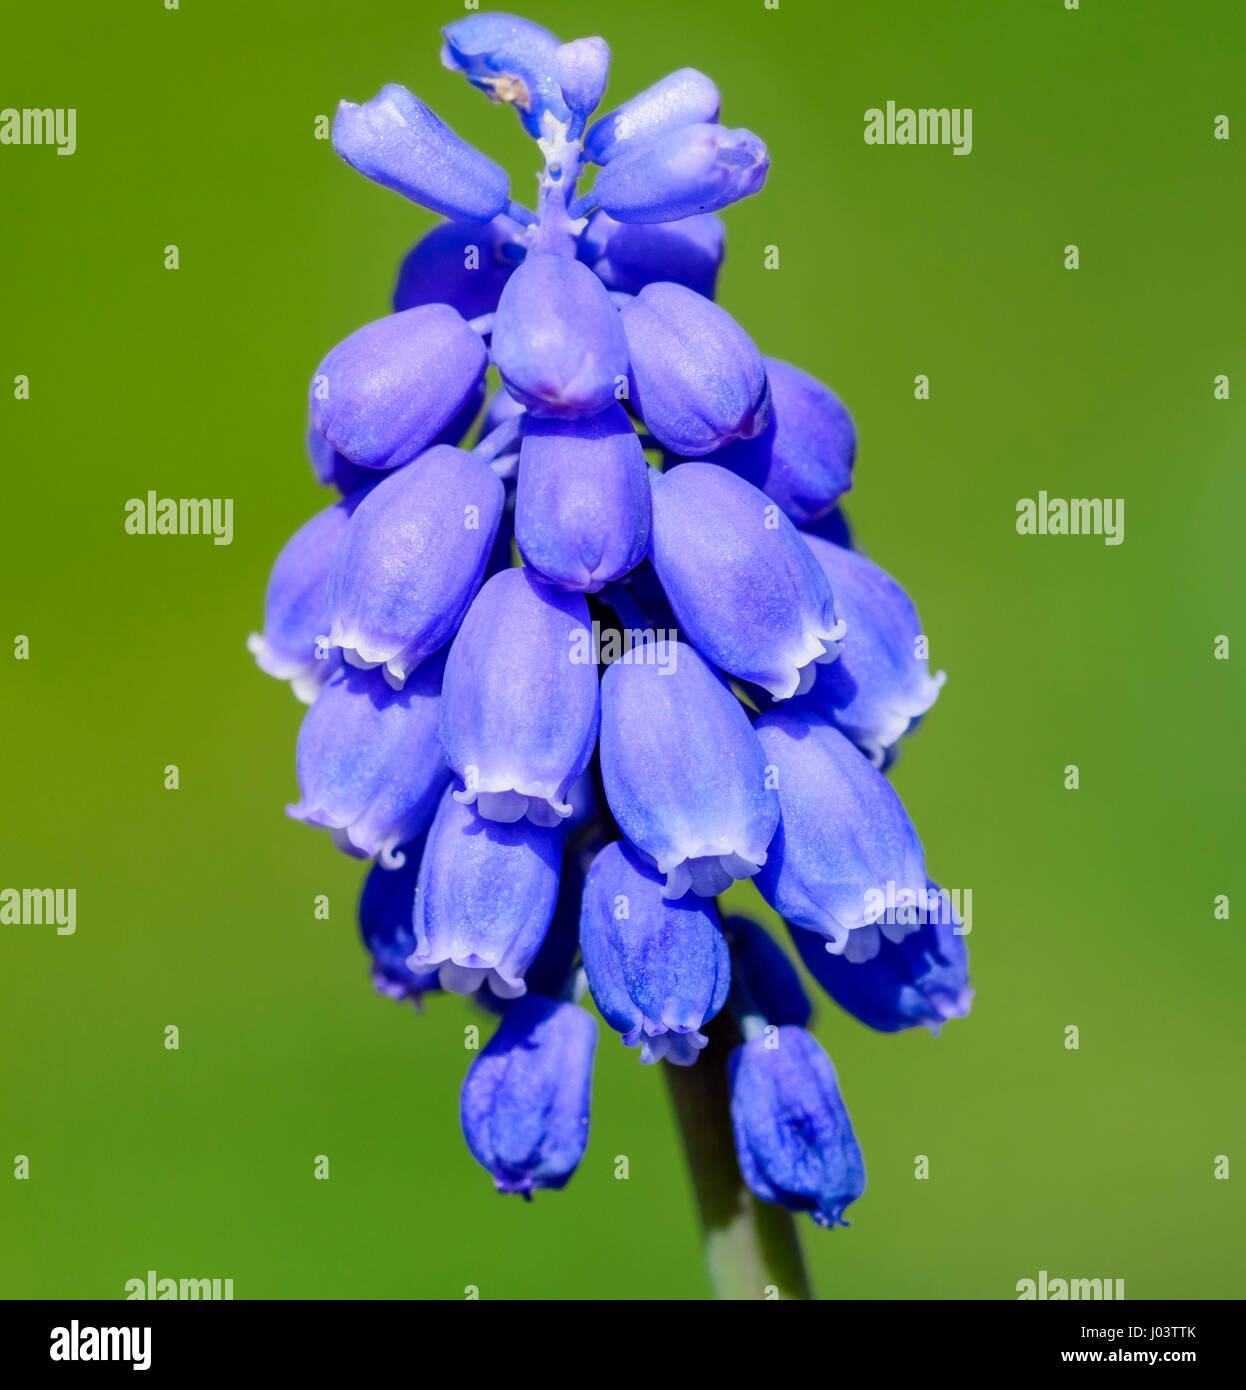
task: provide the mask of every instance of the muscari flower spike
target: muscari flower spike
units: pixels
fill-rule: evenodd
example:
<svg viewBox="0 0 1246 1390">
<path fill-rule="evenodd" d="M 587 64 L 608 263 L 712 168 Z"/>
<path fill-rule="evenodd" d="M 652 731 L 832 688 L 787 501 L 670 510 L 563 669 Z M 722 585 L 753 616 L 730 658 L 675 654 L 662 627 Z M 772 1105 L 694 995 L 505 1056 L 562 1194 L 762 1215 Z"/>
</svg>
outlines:
<svg viewBox="0 0 1246 1390">
<path fill-rule="evenodd" d="M 602 38 L 561 39 L 535 23 L 505 14 L 471 14 L 444 29 L 443 63 L 494 101 L 513 107 L 543 161 L 534 209 L 514 201 L 507 174 L 399 84 L 337 112 L 333 145 L 351 167 L 442 218 L 402 258 L 389 315 L 361 327 L 328 353 L 311 380 L 309 454 L 317 478 L 342 496 L 299 531 L 277 558 L 254 651 L 259 666 L 312 702 L 298 739 L 299 819 L 329 829 L 344 852 L 373 859 L 359 907 L 360 930 L 378 992 L 412 1003 L 463 993 L 501 1019 L 463 1084 L 461 1121 L 470 1151 L 504 1193 L 563 1187 L 585 1154 L 596 1027 L 583 995 L 642 1060 L 693 1068 L 706 1050 L 744 1038 L 729 1057 L 730 1113 L 742 1177 L 758 1197 L 834 1226 L 864 1188 L 864 1168 L 831 1064 L 807 1029 L 812 1009 L 788 955 L 756 921 L 720 913 L 714 897 L 749 877 L 788 924 L 809 972 L 849 1013 L 886 1032 L 963 1015 L 970 999 L 963 938 L 941 923 L 898 924 L 871 903 L 882 890 L 926 888 L 924 854 L 901 803 L 880 771 L 935 699 L 913 604 L 887 574 L 855 551 L 839 503 L 852 481 L 855 427 L 838 397 L 799 367 L 765 356 L 714 298 L 725 247 L 720 211 L 763 187 L 769 156 L 755 134 L 720 123 L 720 92 L 705 74 L 683 67 L 597 118 L 611 59 Z"/>
</svg>

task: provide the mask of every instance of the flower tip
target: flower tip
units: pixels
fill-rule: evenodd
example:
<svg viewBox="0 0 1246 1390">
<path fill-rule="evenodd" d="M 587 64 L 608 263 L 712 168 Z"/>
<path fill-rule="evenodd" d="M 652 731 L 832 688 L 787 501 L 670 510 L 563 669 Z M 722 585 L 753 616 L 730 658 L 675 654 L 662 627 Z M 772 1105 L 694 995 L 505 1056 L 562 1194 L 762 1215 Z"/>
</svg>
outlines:
<svg viewBox="0 0 1246 1390">
<path fill-rule="evenodd" d="M 611 54 L 608 44 L 599 35 L 575 40 L 560 46 L 553 55 L 553 71 L 569 110 L 582 122 L 597 107 L 604 93 L 609 72 Z"/>
<path fill-rule="evenodd" d="M 352 113 L 357 112 L 361 109 L 359 104 L 342 98 L 338 103 L 335 113 L 332 131 L 332 143 L 336 152 L 342 157 L 346 158 L 339 146 L 339 138 L 342 122 Z"/>
</svg>

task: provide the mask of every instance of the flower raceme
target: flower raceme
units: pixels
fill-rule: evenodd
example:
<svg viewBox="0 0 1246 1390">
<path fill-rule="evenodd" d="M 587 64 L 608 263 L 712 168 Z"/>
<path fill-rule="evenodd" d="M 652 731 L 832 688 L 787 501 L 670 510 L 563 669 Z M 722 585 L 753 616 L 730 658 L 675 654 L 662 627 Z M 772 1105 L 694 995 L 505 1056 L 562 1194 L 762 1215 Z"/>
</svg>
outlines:
<svg viewBox="0 0 1246 1390">
<path fill-rule="evenodd" d="M 749 879 L 788 927 L 812 978 L 853 1016 L 879 1031 L 937 1025 L 968 1010 L 965 946 L 954 924 L 894 924 L 871 907 L 883 885 L 927 889 L 923 847 L 884 771 L 938 695 L 914 606 L 894 579 L 855 551 L 839 503 L 851 486 L 856 432 L 840 399 L 797 366 L 765 356 L 714 297 L 724 242 L 719 211 L 763 187 L 769 156 L 755 134 L 719 124 L 721 96 L 709 77 L 684 67 L 593 121 L 608 79 L 610 52 L 600 37 L 563 42 L 536 24 L 504 14 L 472 14 L 445 28 L 442 62 L 494 101 L 514 108 L 544 162 L 535 209 L 514 201 L 506 174 L 399 84 L 337 112 L 333 145 L 352 168 L 443 218 L 402 259 L 389 315 L 359 328 L 325 356 L 311 381 L 309 451 L 316 478 L 340 494 L 280 551 L 252 647 L 259 665 L 309 704 L 297 743 L 298 820 L 327 829 L 344 852 L 373 860 L 360 903 L 360 929 L 378 992 L 411 1003 L 462 993 L 501 1019 L 463 1084 L 461 1119 L 468 1147 L 504 1193 L 563 1187 L 586 1151 L 596 1026 L 584 996 L 643 1062 L 694 1067 L 726 1012 L 743 1041 L 730 1056 L 730 1108 L 741 1175 L 756 1195 L 834 1226 L 865 1187 L 862 1160 L 831 1063 L 807 1029 L 812 1008 L 789 957 L 756 921 L 720 914 L 716 896 Z"/>
</svg>

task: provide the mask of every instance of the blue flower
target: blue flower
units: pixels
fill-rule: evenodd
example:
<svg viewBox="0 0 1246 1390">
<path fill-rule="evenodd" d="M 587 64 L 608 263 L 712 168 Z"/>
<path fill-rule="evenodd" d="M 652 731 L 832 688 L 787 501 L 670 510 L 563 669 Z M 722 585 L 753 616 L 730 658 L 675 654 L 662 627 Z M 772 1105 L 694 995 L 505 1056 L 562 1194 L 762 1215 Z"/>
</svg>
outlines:
<svg viewBox="0 0 1246 1390">
<path fill-rule="evenodd" d="M 765 862 L 779 814 L 779 799 L 767 784 L 765 754 L 738 699 L 690 645 L 664 640 L 629 654 L 607 668 L 602 687 L 600 761 L 606 797 L 615 819 L 628 840 L 666 877 L 665 895 L 676 899 L 688 892 L 711 897 L 725 890 L 733 880 L 753 876 Z"/>
<path fill-rule="evenodd" d="M 427 107 L 403 87 L 389 83 L 376 97 L 362 105 L 341 102 L 333 126 L 333 144 L 338 153 L 359 172 L 446 217 L 484 223 L 504 212 L 509 201 L 509 179 L 502 168 L 464 142 Z"/>
<path fill-rule="evenodd" d="M 656 440 L 676 455 L 705 455 L 737 439 L 753 437 L 764 430 L 769 420 L 769 389 L 762 359 L 752 341 L 723 309 L 683 285 L 660 281 L 646 286 L 620 310 L 629 358 L 628 391 L 633 407 Z"/>
<path fill-rule="evenodd" d="M 851 486 L 856 439 L 854 425 L 845 407 L 829 389 L 801 370 L 769 356 L 763 360 L 771 394 L 771 419 L 765 431 L 753 439 L 731 443 L 711 456 L 713 462 L 731 469 L 771 497 L 799 527 L 824 517 Z"/>
<path fill-rule="evenodd" d="M 577 1005 L 531 994 L 510 1003 L 496 1032 L 471 1067 L 463 1087 L 460 1110 L 463 1132 L 473 1156 L 493 1177 L 498 1191 L 530 1197 L 535 1188 L 562 1188 L 580 1162 L 588 1143 L 591 1076 L 597 1029 L 592 1017 Z"/>
<path fill-rule="evenodd" d="M 407 963 L 416 946 L 412 922 L 418 874 L 423 847 L 422 839 L 400 849 L 402 864 L 395 869 L 378 862 L 367 875 L 359 907 L 359 922 L 362 939 L 371 959 L 373 984 L 378 993 L 397 1000 L 410 1000 L 418 1007 L 424 995 L 440 988 L 437 968 L 415 971 Z"/>
<path fill-rule="evenodd" d="M 543 578 L 559 588 L 593 592 L 631 572 L 644 558 L 649 542 L 651 508 L 648 469 L 638 438 L 624 410 L 615 404 L 589 419 L 570 421 L 532 419 L 524 431 L 514 521 L 516 542 L 525 562 Z"/>
<path fill-rule="evenodd" d="M 580 237 L 578 254 L 609 290 L 634 295 L 648 285 L 661 281 L 677 283 L 710 300 L 715 296 L 717 277 L 725 254 L 725 230 L 721 219 L 713 214 L 698 215 L 662 224 L 620 224 L 601 211 L 594 213 Z"/>
<path fill-rule="evenodd" d="M 552 70 L 563 98 L 573 118 L 568 127 L 570 134 L 578 134 L 587 118 L 597 107 L 605 91 L 610 65 L 610 49 L 601 37 L 591 37 L 563 44 L 554 52 Z"/>
<path fill-rule="evenodd" d="M 648 142 L 627 146 L 602 169 L 590 193 L 581 200 L 581 206 L 602 209 L 616 221 L 626 223 L 663 223 L 717 211 L 760 190 L 770 167 L 766 147 L 751 131 L 701 123 L 676 128 Z"/>
<path fill-rule="evenodd" d="M 652 561 L 681 629 L 709 659 L 728 673 L 762 687 L 778 700 L 809 689 L 821 667 L 837 658 L 846 625 L 837 617 L 832 590 L 809 547 L 785 515 L 758 490 L 729 471 L 709 463 L 687 463 L 653 478 Z"/>
<path fill-rule="evenodd" d="M 695 69 L 684 68 L 670 74 L 597 121 L 584 138 L 585 157 L 598 164 L 607 164 L 622 152 L 647 143 L 671 131 L 690 125 L 717 121 L 720 107 L 720 92 L 710 79 Z"/>
<path fill-rule="evenodd" d="M 386 474 L 382 471 L 361 467 L 336 450 L 333 446 L 315 427 L 314 423 L 309 423 L 306 438 L 308 457 L 318 482 L 325 486 L 334 486 L 343 497 L 372 487 Z"/>
<path fill-rule="evenodd" d="M 331 621 L 327 592 L 327 575 L 361 494 L 357 494 L 317 514 L 297 531 L 279 554 L 271 575 L 265 599 L 263 635 L 253 635 L 247 643 L 261 669 L 280 680 L 289 680 L 296 695 L 309 704 L 341 661 L 324 644 Z"/>
<path fill-rule="evenodd" d="M 359 927 L 377 990 L 437 1013 L 463 994 L 501 1021 L 464 1082 L 460 1120 L 469 1147 L 503 1193 L 564 1186 L 585 1152 L 596 1027 L 583 994 L 644 1061 L 691 1068 L 676 1087 L 727 1070 L 740 1175 L 756 1195 L 834 1226 L 865 1186 L 861 1159 L 830 1063 L 806 1029 L 812 1010 L 789 954 L 752 919 L 720 916 L 715 896 L 748 877 L 785 920 L 811 973 L 842 1006 L 876 1029 L 933 1026 L 969 1008 L 965 942 L 946 922 L 890 911 L 926 891 L 925 856 L 902 803 L 881 772 L 937 695 L 914 605 L 892 579 L 855 550 L 840 504 L 852 481 L 856 431 L 830 388 L 758 347 L 714 297 L 725 248 L 721 209 L 762 189 L 770 157 L 755 134 L 721 125 L 718 87 L 693 68 L 679 69 L 593 120 L 609 81 L 610 48 L 597 36 L 569 40 L 515 15 L 472 13 L 445 27 L 444 65 L 496 102 L 514 107 L 542 165 L 533 208 L 513 200 L 507 173 L 397 84 L 337 112 L 334 146 L 351 167 L 442 217 L 403 257 L 388 316 L 357 329 L 326 356 L 310 384 L 308 451 L 316 478 L 342 495 L 285 544 L 269 579 L 262 634 L 250 639 L 259 666 L 311 702 L 298 737 L 299 820 L 328 830 L 346 853 L 375 859 L 359 904 Z"/>
<path fill-rule="evenodd" d="M 793 964 L 785 952 L 763 928 L 749 918 L 734 915 L 722 923 L 730 946 L 735 989 L 743 1012 L 755 1014 L 774 1025 L 792 1024 L 803 1027 L 810 1022 L 812 1007 Z M 811 933 L 805 933 L 826 957 L 825 940 Z"/>
<path fill-rule="evenodd" d="M 877 955 L 863 963 L 827 952 L 825 938 L 795 926 L 791 927 L 792 940 L 810 973 L 838 1004 L 870 1027 L 886 1033 L 925 1025 L 937 1034 L 943 1023 L 968 1014 L 973 992 L 969 984 L 967 946 L 948 896 L 931 882 L 924 902 L 917 908 L 922 924 L 897 942 L 882 938 Z"/>
<path fill-rule="evenodd" d="M 571 114 L 559 84 L 558 55 L 560 46 L 557 37 L 533 22 L 505 14 L 476 14 L 448 25 L 444 32 L 443 64 L 462 71 L 470 82 L 493 100 L 514 106 L 527 132 L 536 139 L 545 135 L 550 123 L 566 123 Z"/>
<path fill-rule="evenodd" d="M 363 468 L 388 469 L 407 463 L 432 444 L 475 395 L 488 361 L 485 346 L 456 310 L 445 304 L 425 304 L 363 326 L 330 352 L 317 369 L 310 390 L 312 424 L 335 450 Z"/>
<path fill-rule="evenodd" d="M 330 830 L 339 849 L 357 857 L 376 857 L 401 863 L 397 847 L 417 838 L 428 826 L 449 774 L 438 738 L 441 662 L 424 667 L 402 690 L 393 690 L 378 672 L 342 667 L 330 678 L 306 714 L 298 737 L 297 766 L 302 799 L 288 809 L 290 816 Z"/>
<path fill-rule="evenodd" d="M 730 1106 L 737 1156 L 745 1181 L 759 1199 L 809 1213 L 818 1226 L 848 1225 L 841 1214 L 865 1189 L 864 1163 L 829 1059 L 811 1034 L 797 1026 L 780 1026 L 747 1041 L 732 1053 L 729 1064 Z"/>
<path fill-rule="evenodd" d="M 429 304 L 442 303 L 451 305 L 467 321 L 495 311 L 504 286 L 524 252 L 518 239 L 519 228 L 510 218 L 498 217 L 487 223 L 447 222 L 438 224 L 414 245 L 401 263 L 393 296 L 394 313 Z"/>
<path fill-rule="evenodd" d="M 413 971 L 439 970 L 442 987 L 456 993 L 472 993 L 486 981 L 494 994 L 505 999 L 525 993 L 524 975 L 543 943 L 554 912 L 558 894 L 562 835 L 559 828 L 539 827 L 524 819 L 509 824 L 487 820 L 446 791 L 431 827 L 421 861 L 413 920 L 416 945 L 407 962 Z"/>
<path fill-rule="evenodd" d="M 911 927 L 885 919 L 889 903 L 899 900 L 916 904 L 925 891 L 926 877 L 923 848 L 899 798 L 883 775 L 831 724 L 812 711 L 781 708 L 764 714 L 755 728 L 778 792 L 782 815 L 765 864 L 756 884 L 767 902 L 786 920 L 824 936 L 833 952 L 848 951 L 850 960 L 867 960 L 877 953 L 881 935 L 899 940 Z"/>
<path fill-rule="evenodd" d="M 930 675 L 920 620 L 911 599 L 891 576 L 864 556 L 811 534 L 804 538 L 835 593 L 836 610 L 850 633 L 840 660 L 821 674 L 805 701 L 841 729 L 877 765 L 882 766 L 893 747 L 931 709 L 944 683 L 944 672 Z"/>
<path fill-rule="evenodd" d="M 492 358 L 509 392 L 535 415 L 572 418 L 598 414 L 613 403 L 627 372 L 627 345 L 620 317 L 601 281 L 581 262 L 549 253 L 533 252 L 511 276 L 501 294 L 492 339 Z"/>
<path fill-rule="evenodd" d="M 387 478 L 359 503 L 339 544 L 328 577 L 328 605 L 331 617 L 330 645 L 341 648 L 350 664 L 367 668 L 383 666 L 386 678 L 396 686 L 452 637 L 480 585 L 504 506 L 504 486 L 484 461 L 449 446 L 438 446 Z"/>
<path fill-rule="evenodd" d="M 676 1065 L 691 1065 L 708 1041 L 699 1029 L 720 1011 L 727 997 L 731 977 L 729 951 L 711 902 L 691 894 L 675 901 L 665 896 L 663 878 L 623 841 L 614 841 L 596 856 L 584 883 L 580 924 L 580 942 L 588 985 L 603 1016 L 629 1047 L 640 1046 L 642 1062 L 651 1063 L 664 1059 Z"/>
<path fill-rule="evenodd" d="M 587 604 L 581 595 L 560 592 L 533 578 L 529 570 L 510 569 L 493 576 L 481 589 L 455 639 L 447 662 L 441 714 L 441 736 L 448 760 L 464 786 L 454 794 L 461 802 L 475 803 L 482 815 L 501 822 L 526 816 L 536 824 L 551 825 L 572 813 L 567 794 L 586 767 L 596 741 L 598 722 L 598 683 L 596 662 L 583 657 L 591 642 Z"/>
</svg>

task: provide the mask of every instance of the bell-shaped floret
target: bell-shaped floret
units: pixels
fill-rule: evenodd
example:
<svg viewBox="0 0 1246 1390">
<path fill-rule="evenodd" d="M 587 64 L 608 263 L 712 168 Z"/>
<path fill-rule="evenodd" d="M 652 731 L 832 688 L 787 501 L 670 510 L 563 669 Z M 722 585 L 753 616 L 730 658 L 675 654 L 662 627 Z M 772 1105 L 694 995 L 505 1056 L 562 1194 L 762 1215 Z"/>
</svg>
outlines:
<svg viewBox="0 0 1246 1390">
<path fill-rule="evenodd" d="M 511 276 L 501 294 L 492 333 L 491 354 L 508 392 L 535 416 L 574 418 L 597 414 L 613 403 L 626 388 L 627 344 L 619 314 L 600 280 L 583 263 L 546 252 L 532 253 Z"/>
<path fill-rule="evenodd" d="M 333 126 L 333 145 L 342 158 L 365 176 L 442 215 L 466 221 L 486 222 L 504 212 L 509 202 L 509 181 L 506 171 L 464 141 L 412 93 L 398 84 L 387 84 L 378 95 L 362 105 L 344 101 L 339 106 Z"/>
<path fill-rule="evenodd" d="M 290 681 L 296 696 L 309 704 L 339 664 L 327 643 L 331 618 L 327 589 L 328 574 L 360 494 L 319 512 L 299 529 L 278 555 L 269 582 L 265 600 L 263 634 L 252 634 L 247 643 L 261 669 L 276 678 Z"/>
<path fill-rule="evenodd" d="M 603 1017 L 629 1047 L 640 1046 L 641 1061 L 691 1065 L 708 1040 L 699 1029 L 720 1011 L 727 998 L 731 976 L 729 952 L 711 901 L 689 894 L 676 901 L 665 897 L 663 877 L 624 841 L 614 841 L 596 856 L 585 879 L 580 920 L 580 946 L 589 987 Z"/>
<path fill-rule="evenodd" d="M 558 68 L 559 41 L 552 33 L 532 21 L 504 13 L 475 13 L 444 27 L 443 66 L 463 72 L 469 82 L 496 102 L 512 105 L 528 133 L 536 139 L 551 134 L 550 123 L 566 126 L 572 117 L 559 83 Z"/>
<path fill-rule="evenodd" d="M 505 824 L 483 819 L 472 806 L 463 805 L 447 789 L 428 834 L 420 868 L 413 923 L 416 944 L 407 964 L 415 971 L 439 970 L 442 987 L 455 993 L 471 993 L 486 982 L 497 997 L 511 998 L 525 992 L 524 976 L 545 939 L 557 900 L 563 835 L 560 828 L 539 827 L 526 820 Z"/>
<path fill-rule="evenodd" d="M 635 295 L 647 285 L 662 281 L 677 283 L 707 298 L 714 298 L 718 273 L 725 255 L 725 234 L 722 220 L 714 214 L 699 215 L 666 223 L 650 225 L 618 223 L 601 211 L 594 214 L 579 241 L 578 255 L 611 291 Z"/>
<path fill-rule="evenodd" d="M 766 900 L 785 920 L 822 935 L 834 952 L 848 951 L 850 959 L 867 959 L 878 951 L 880 938 L 899 940 L 915 927 L 889 912 L 889 903 L 916 902 L 926 887 L 924 856 L 918 836 L 899 798 L 884 776 L 831 724 L 811 710 L 782 708 L 770 711 L 757 721 L 756 730 L 782 809 L 782 817 L 756 885 Z"/>
<path fill-rule="evenodd" d="M 287 809 L 290 815 L 314 826 L 330 829 L 337 847 L 359 858 L 380 856 L 392 866 L 403 862 L 397 848 L 419 837 L 429 824 L 450 775 L 437 736 L 441 673 L 439 661 L 428 663 L 402 691 L 396 691 L 377 673 L 344 666 L 330 679 L 305 716 L 298 738 L 297 766 L 301 800 Z"/>
<path fill-rule="evenodd" d="M 587 603 L 581 595 L 558 591 L 539 581 L 529 569 L 506 569 L 488 579 L 476 597 L 451 648 L 447 661 L 440 733 L 449 764 L 464 782 L 457 799 L 477 806 L 483 817 L 506 822 L 525 818 L 549 826 L 572 814 L 567 792 L 587 766 L 596 738 L 598 719 L 598 677 Z"/>
<path fill-rule="evenodd" d="M 823 936 L 792 926 L 791 936 L 809 972 L 840 1006 L 871 1028 L 888 1033 L 923 1026 L 937 1034 L 945 1022 L 968 1014 L 973 993 L 969 983 L 967 948 L 960 917 L 948 893 L 929 882 L 923 902 L 907 908 L 921 924 L 897 942 L 883 938 L 874 958 L 859 962 L 827 951 Z"/>
<path fill-rule="evenodd" d="M 848 1225 L 841 1214 L 865 1189 L 864 1164 L 831 1062 L 815 1038 L 801 1027 L 785 1026 L 754 1038 L 734 1051 L 729 1061 L 730 1107 L 737 1156 L 745 1182 L 759 1199 L 796 1211 L 807 1211 L 818 1226 Z"/>
<path fill-rule="evenodd" d="M 342 648 L 349 663 L 366 668 L 384 665 L 386 678 L 399 687 L 413 670 L 451 639 L 481 582 L 504 506 L 505 487 L 485 461 L 448 446 L 438 446 L 385 480 L 359 503 L 337 552 L 328 580 L 331 645 Z"/>
<path fill-rule="evenodd" d="M 769 421 L 769 391 L 762 358 L 749 337 L 722 308 L 682 285 L 662 281 L 645 287 L 619 310 L 630 364 L 627 388 L 631 403 L 657 441 L 677 455 L 699 458 L 735 440 L 760 434 Z"/>
<path fill-rule="evenodd" d="M 725 683 L 688 644 L 661 639 L 634 648 L 608 668 L 603 678 L 600 759 L 606 799 L 621 830 L 666 876 L 665 896 L 678 899 L 690 890 L 700 896 L 716 896 L 737 879 L 750 877 L 764 864 L 779 812 L 776 794 L 767 784 L 766 759 L 744 709 Z"/>
<path fill-rule="evenodd" d="M 426 304 L 373 322 L 358 329 L 329 353 L 317 369 L 310 391 L 312 424 L 334 449 L 361 467 L 387 470 L 411 461 L 451 426 L 475 397 L 488 361 L 483 342 L 456 310 L 445 304 Z"/>
<path fill-rule="evenodd" d="M 770 167 L 766 145 L 748 129 L 729 129 L 718 124 L 700 123 L 669 131 L 650 142 L 631 144 L 601 170 L 593 187 L 572 211 L 599 208 L 622 223 L 662 223 L 718 211 L 761 190 Z"/>
<path fill-rule="evenodd" d="M 590 1095 L 597 1026 L 591 1015 L 578 1005 L 529 994 L 508 1006 L 499 1028 L 469 1069 L 461 1095 L 460 1117 L 466 1142 L 475 1159 L 492 1175 L 498 1191 L 530 1197 L 537 1188 L 562 1188 L 577 1168 L 588 1143 Z"/>
<path fill-rule="evenodd" d="M 712 463 L 691 462 L 652 476 L 653 518 L 650 551 L 653 564 L 682 631 L 710 661 L 736 677 L 763 687 L 776 699 L 785 699 L 812 686 L 819 670 L 837 658 L 846 626 L 837 615 L 832 589 L 803 537 L 776 505 L 745 480 Z"/>
<path fill-rule="evenodd" d="M 448 221 L 433 228 L 412 247 L 401 264 L 392 300 L 395 313 L 433 303 L 449 304 L 467 321 L 495 311 L 502 289 L 523 254 L 513 238 L 518 227 L 505 217 L 486 223 Z"/>
<path fill-rule="evenodd" d="M 529 420 L 521 445 L 515 517 L 515 538 L 525 562 L 550 583 L 563 589 L 594 592 L 631 571 L 645 557 L 650 531 L 649 469 L 634 429 L 622 407 L 613 404 L 598 415 L 577 421 Z"/>
<path fill-rule="evenodd" d="M 713 455 L 712 462 L 730 468 L 776 501 L 797 526 L 802 527 L 826 515 L 851 485 L 856 439 L 851 416 L 833 393 L 809 374 L 769 356 L 764 360 L 771 393 L 771 418 L 767 430 L 752 440 L 735 442 Z"/>
<path fill-rule="evenodd" d="M 598 164 L 606 164 L 620 154 L 651 141 L 670 131 L 689 125 L 716 121 L 720 110 L 720 96 L 717 87 L 707 76 L 692 68 L 684 68 L 673 72 L 598 120 L 587 133 L 583 144 L 586 158 Z"/>
<path fill-rule="evenodd" d="M 848 634 L 840 660 L 821 674 L 806 698 L 808 703 L 840 728 L 879 767 L 900 738 L 911 730 L 934 704 L 945 681 L 944 672 L 930 674 L 927 657 L 928 644 L 915 607 L 903 588 L 885 571 L 864 556 L 812 535 L 804 538 L 834 590 L 836 611 L 846 624 Z"/>
</svg>

